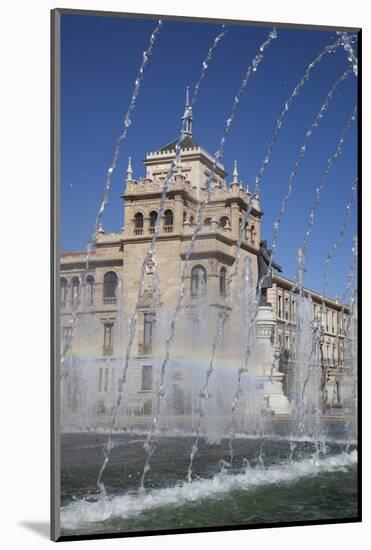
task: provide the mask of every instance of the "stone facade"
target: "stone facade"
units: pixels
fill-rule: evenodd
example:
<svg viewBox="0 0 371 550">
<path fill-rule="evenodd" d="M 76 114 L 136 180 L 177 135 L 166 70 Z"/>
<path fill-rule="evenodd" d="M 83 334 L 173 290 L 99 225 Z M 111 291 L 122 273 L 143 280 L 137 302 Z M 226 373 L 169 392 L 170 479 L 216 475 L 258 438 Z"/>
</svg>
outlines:
<svg viewBox="0 0 371 550">
<path fill-rule="evenodd" d="M 125 340 L 126 334 L 117 334 L 117 326 L 125 333 L 128 321 L 136 305 L 143 260 L 150 246 L 159 210 L 164 180 L 175 156 L 175 142 L 155 152 L 148 153 L 144 162 L 146 170 L 145 177 L 137 180 L 133 176 L 130 159 L 123 194 L 124 225 L 120 232 L 107 234 L 100 228 L 95 250 L 91 258 L 89 274 L 80 295 L 79 316 L 91 327 L 85 334 L 77 327 L 72 351 L 85 347 L 98 366 L 98 391 L 115 394 L 116 380 L 110 380 L 112 362 L 124 354 L 120 344 Z M 159 227 L 154 260 L 145 267 L 143 292 L 140 298 L 131 356 L 133 364 L 130 388 L 132 406 L 144 409 L 150 403 L 152 385 L 150 370 L 153 351 L 153 320 L 151 316 L 156 298 L 170 313 L 174 310 L 180 291 L 181 275 L 186 255 L 196 226 L 199 207 L 206 198 L 206 183 L 212 171 L 213 158 L 194 141 L 190 124 L 181 141 L 181 156 L 175 172 L 169 182 L 164 211 Z M 218 314 L 225 306 L 225 282 L 234 266 L 241 220 L 246 212 L 250 199 L 250 192 L 240 181 L 235 163 L 232 182 L 226 182 L 227 174 L 222 164 L 218 163 L 212 181 L 212 196 L 202 214 L 203 225 L 188 264 L 189 268 L 184 283 L 189 300 L 184 305 L 192 318 L 192 290 L 194 269 L 204 274 L 212 328 L 216 329 Z M 277 321 L 274 333 L 274 348 L 291 353 L 295 348 L 295 294 L 290 293 L 294 283 L 282 277 L 274 276 L 273 286 L 267 294 Z M 86 253 L 68 252 L 61 255 L 60 278 L 61 306 L 61 343 L 67 337 L 70 317 L 79 294 L 78 277 L 85 267 Z M 322 320 L 325 326 L 324 351 L 332 377 L 338 363 L 342 361 L 345 321 L 348 311 L 336 301 L 325 298 L 326 312 Z M 241 276 L 245 258 L 250 257 L 253 281 L 257 283 L 257 257 L 261 235 L 262 212 L 259 200 L 254 199 L 250 216 L 244 230 L 241 245 L 241 259 L 237 277 L 233 280 L 229 314 L 240 305 L 236 285 Z M 313 299 L 313 313 L 323 302 L 319 295 L 306 289 Z M 227 333 L 233 338 L 233 326 L 226 322 Z"/>
<path fill-rule="evenodd" d="M 338 299 L 331 299 L 309 289 L 304 289 L 305 296 L 310 296 L 312 303 L 312 318 L 320 321 L 322 329 L 321 345 L 324 361 L 327 371 L 327 389 L 329 396 L 336 396 L 332 401 L 332 405 L 340 405 L 346 396 L 343 388 L 341 397 L 339 373 L 341 373 L 342 382 L 350 376 L 345 370 L 345 338 L 348 327 L 349 317 L 349 307 L 341 304 Z M 285 355 L 295 362 L 296 356 L 297 292 L 292 292 L 295 287 L 294 282 L 276 274 L 273 278 L 273 286 L 268 291 L 268 299 L 272 306 L 276 318 L 275 339 L 274 344 L 276 348 L 287 351 Z"/>
</svg>

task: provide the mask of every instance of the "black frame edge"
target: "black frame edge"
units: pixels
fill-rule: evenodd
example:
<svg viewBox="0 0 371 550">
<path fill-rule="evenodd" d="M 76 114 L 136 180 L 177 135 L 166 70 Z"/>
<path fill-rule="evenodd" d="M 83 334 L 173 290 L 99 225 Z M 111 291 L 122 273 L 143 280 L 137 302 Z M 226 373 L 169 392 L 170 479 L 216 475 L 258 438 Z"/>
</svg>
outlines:
<svg viewBox="0 0 371 550">
<path fill-rule="evenodd" d="M 358 58 L 358 69 L 357 92 L 358 118 L 357 139 L 358 137 L 357 150 L 357 173 L 358 177 L 357 218 L 358 259 L 357 274 L 358 301 L 357 302 L 358 324 L 357 341 L 358 354 L 357 359 L 357 379 L 358 435 L 358 460 L 357 464 L 358 484 L 358 511 L 359 521 L 362 521 L 362 456 L 362 394 L 362 61 L 363 63 L 362 54 L 363 50 L 362 37 L 362 28 L 357 32 Z"/>
<path fill-rule="evenodd" d="M 59 408 L 60 402 L 59 393 L 60 387 L 58 374 L 59 370 L 59 313 L 57 297 L 59 276 L 59 243 L 58 239 L 59 231 L 59 191 L 60 159 L 59 139 L 60 121 L 60 25 L 61 13 L 58 8 L 50 12 L 51 17 L 50 52 L 50 74 L 51 78 L 50 85 L 51 98 L 50 105 L 50 152 L 51 156 L 50 191 L 51 236 L 50 249 L 51 279 L 50 291 L 51 313 L 51 319 L 50 336 L 51 340 L 50 363 L 50 377 L 51 381 L 50 394 L 51 409 L 50 414 L 50 445 L 51 462 L 50 475 L 51 479 L 50 498 L 50 539 L 56 541 L 60 539 L 60 456 L 59 433 Z"/>
<path fill-rule="evenodd" d="M 115 539 L 120 538 L 147 537 L 181 534 L 204 533 L 224 532 L 235 531 L 247 531 L 261 529 L 283 528 L 298 527 L 306 527 L 321 525 L 346 524 L 351 523 L 360 523 L 361 521 L 357 515 L 353 518 L 328 519 L 320 520 L 288 522 L 280 522 L 269 524 L 243 525 L 238 524 L 234 525 L 208 527 L 160 530 L 139 531 L 124 533 L 108 533 L 77 535 L 62 535 L 57 542 L 64 542 L 86 540 Z"/>
<path fill-rule="evenodd" d="M 278 22 L 245 20 L 233 19 L 213 18 L 193 16 L 181 16 L 166 14 L 155 14 L 128 12 L 118 12 L 112 11 L 65 8 L 56 8 L 60 15 L 81 15 L 90 16 L 135 18 L 146 19 L 156 19 L 160 18 L 165 20 L 174 21 L 195 22 L 217 24 L 222 24 L 251 25 L 259 27 L 274 26 L 282 28 L 296 28 L 316 30 L 331 31 L 359 32 L 360 28 L 356 27 L 352 27 L 306 24 Z"/>
</svg>

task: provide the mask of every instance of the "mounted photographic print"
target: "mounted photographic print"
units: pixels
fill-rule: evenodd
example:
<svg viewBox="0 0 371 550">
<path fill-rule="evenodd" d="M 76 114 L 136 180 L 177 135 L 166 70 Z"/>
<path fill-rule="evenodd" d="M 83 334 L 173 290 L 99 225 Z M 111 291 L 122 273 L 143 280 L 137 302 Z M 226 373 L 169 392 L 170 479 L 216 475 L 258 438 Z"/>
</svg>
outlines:
<svg viewBox="0 0 371 550">
<path fill-rule="evenodd" d="M 350 29 L 56 9 L 52 13 L 53 50 L 52 69 L 53 345 L 52 388 L 52 539 L 61 540 L 361 521 L 358 455 L 358 324 L 361 310 L 358 299 L 358 237 L 360 96 L 360 29 Z"/>
</svg>

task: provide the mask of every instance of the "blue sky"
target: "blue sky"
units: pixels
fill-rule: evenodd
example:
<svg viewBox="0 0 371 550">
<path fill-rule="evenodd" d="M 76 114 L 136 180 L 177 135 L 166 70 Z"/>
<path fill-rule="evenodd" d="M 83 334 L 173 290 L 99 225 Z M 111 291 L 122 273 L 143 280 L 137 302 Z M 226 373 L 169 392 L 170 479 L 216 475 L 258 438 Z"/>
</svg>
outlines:
<svg viewBox="0 0 371 550">
<path fill-rule="evenodd" d="M 114 144 L 123 127 L 123 119 L 131 98 L 134 80 L 156 20 L 146 20 L 75 15 L 62 15 L 61 194 L 61 251 L 83 250 L 93 230 L 96 214 L 102 198 L 105 173 L 112 160 Z M 127 138 L 123 145 L 118 168 L 113 176 L 109 204 L 102 219 L 106 232 L 118 231 L 123 224 L 123 205 L 120 196 L 124 190 L 127 159 L 131 155 L 135 179 L 144 175 L 143 160 L 147 152 L 156 150 L 179 135 L 186 86 L 193 87 L 199 76 L 203 59 L 221 25 L 165 20 L 146 71 Z M 231 178 L 234 159 L 238 160 L 240 178 L 252 188 L 267 149 L 274 126 L 285 102 L 308 65 L 324 46 L 334 41 L 336 32 L 278 28 L 278 38 L 273 41 L 243 95 L 224 148 L 223 163 Z M 357 101 L 356 78 L 353 76 L 341 84 L 320 127 L 314 134 L 303 163 L 294 184 L 294 190 L 281 225 L 275 260 L 283 266 L 285 276 L 293 278 L 296 266 L 296 250 L 303 240 L 314 193 L 329 156 L 334 152 L 340 133 Z M 226 119 L 247 67 L 271 28 L 230 24 L 228 33 L 217 49 L 201 88 L 194 110 L 193 130 L 195 139 L 211 154 L 217 149 Z M 261 184 L 261 204 L 263 209 L 262 236 L 271 242 L 274 221 L 278 214 L 292 168 L 307 130 L 333 83 L 348 68 L 345 53 L 340 49 L 323 60 L 290 109 Z M 355 124 L 347 135 L 342 154 L 333 167 L 324 190 L 308 250 L 305 285 L 315 290 L 321 290 L 324 261 L 329 247 L 335 242 L 357 170 L 357 129 Z M 334 255 L 329 275 L 329 295 L 334 296 L 343 292 L 351 259 L 351 240 L 356 230 L 356 209 L 354 205 L 342 246 Z"/>
</svg>

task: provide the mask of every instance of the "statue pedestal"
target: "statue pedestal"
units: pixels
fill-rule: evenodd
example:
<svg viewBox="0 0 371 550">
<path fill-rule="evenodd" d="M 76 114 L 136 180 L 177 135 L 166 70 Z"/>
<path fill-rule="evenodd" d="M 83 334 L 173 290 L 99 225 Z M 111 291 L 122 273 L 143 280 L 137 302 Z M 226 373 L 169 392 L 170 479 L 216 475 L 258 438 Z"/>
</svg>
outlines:
<svg viewBox="0 0 371 550">
<path fill-rule="evenodd" d="M 289 402 L 287 398 L 283 392 L 283 379 L 285 375 L 283 373 L 277 372 L 272 375 L 271 379 L 265 379 L 263 382 L 263 398 L 265 402 L 264 406 L 268 414 L 270 411 L 275 414 L 289 414 Z"/>
<path fill-rule="evenodd" d="M 261 379 L 264 404 L 263 411 L 267 414 L 287 414 L 289 411 L 289 402 L 283 392 L 283 385 L 284 373 L 279 372 L 277 363 L 274 357 L 273 350 L 274 331 L 276 324 L 276 317 L 270 304 L 265 304 L 258 307 L 258 312 L 256 320 L 257 363 L 252 371 L 257 377 Z"/>
</svg>

